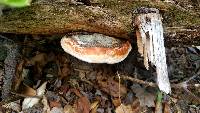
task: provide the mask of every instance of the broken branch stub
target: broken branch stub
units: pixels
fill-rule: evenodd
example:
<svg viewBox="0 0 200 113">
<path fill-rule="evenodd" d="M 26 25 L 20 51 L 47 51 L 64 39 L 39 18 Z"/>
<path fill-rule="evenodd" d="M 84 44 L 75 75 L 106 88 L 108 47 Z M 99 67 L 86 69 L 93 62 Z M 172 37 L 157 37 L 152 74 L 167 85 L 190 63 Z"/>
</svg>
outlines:
<svg viewBox="0 0 200 113">
<path fill-rule="evenodd" d="M 171 92 L 171 89 L 169 81 L 167 69 L 166 58 L 164 43 L 163 33 L 162 20 L 161 22 L 162 17 L 160 15 L 158 10 L 154 8 L 141 8 L 134 12 L 139 14 L 138 15 L 135 19 L 135 24 L 137 28 L 136 33 L 137 37 L 137 41 L 138 49 L 139 53 L 144 57 L 144 64 L 147 70 L 148 68 L 149 70 L 149 62 L 156 67 L 157 78 L 158 88 L 168 94 L 169 93 Z"/>
</svg>

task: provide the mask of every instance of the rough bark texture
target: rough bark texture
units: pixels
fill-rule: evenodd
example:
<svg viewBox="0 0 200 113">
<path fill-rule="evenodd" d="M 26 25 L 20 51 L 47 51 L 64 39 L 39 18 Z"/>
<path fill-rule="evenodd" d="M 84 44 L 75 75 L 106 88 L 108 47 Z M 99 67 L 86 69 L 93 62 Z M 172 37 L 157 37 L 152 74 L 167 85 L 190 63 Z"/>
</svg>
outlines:
<svg viewBox="0 0 200 113">
<path fill-rule="evenodd" d="M 124 1 L 116 0 L 100 0 L 92 1 L 92 6 L 80 5 L 72 4 L 68 2 L 60 2 L 61 0 L 48 0 L 48 2 L 44 0 L 39 0 L 35 2 L 29 7 L 18 9 L 4 10 L 3 14 L 0 18 L 0 32 L 5 33 L 31 34 L 56 34 L 74 32 L 94 32 L 116 37 L 123 38 L 136 38 L 130 36 L 131 32 L 134 32 L 132 22 L 133 19 L 136 15 L 132 13 L 135 8 L 142 7 L 154 7 L 159 9 L 161 14 L 163 18 L 164 29 L 165 33 L 165 45 L 171 47 L 171 46 L 194 45 L 200 45 L 200 15 L 197 11 L 193 10 L 186 10 L 178 6 L 174 3 L 158 2 L 123 0 Z"/>
</svg>

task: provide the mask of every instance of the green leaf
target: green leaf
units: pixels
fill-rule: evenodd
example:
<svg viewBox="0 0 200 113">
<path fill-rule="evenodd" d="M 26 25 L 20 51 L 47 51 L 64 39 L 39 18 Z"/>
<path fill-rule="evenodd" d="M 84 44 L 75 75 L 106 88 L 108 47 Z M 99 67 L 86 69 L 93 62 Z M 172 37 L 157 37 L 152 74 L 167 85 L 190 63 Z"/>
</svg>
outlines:
<svg viewBox="0 0 200 113">
<path fill-rule="evenodd" d="M 157 101 L 158 103 L 162 103 L 163 95 L 164 94 L 160 91 L 158 91 L 157 94 Z"/>
<path fill-rule="evenodd" d="M 0 4 L 3 5 L 4 5 L 12 7 L 22 7 L 29 6 L 31 2 L 31 0 L 0 0 Z"/>
</svg>

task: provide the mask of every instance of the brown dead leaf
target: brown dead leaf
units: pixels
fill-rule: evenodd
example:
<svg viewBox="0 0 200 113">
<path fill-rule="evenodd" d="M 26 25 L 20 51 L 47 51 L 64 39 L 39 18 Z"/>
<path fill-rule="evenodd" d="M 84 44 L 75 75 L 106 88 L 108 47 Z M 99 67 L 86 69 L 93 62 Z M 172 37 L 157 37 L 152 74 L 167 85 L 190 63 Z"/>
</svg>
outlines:
<svg viewBox="0 0 200 113">
<path fill-rule="evenodd" d="M 121 102 L 122 101 L 118 98 L 114 98 L 113 100 L 112 98 L 112 102 L 116 108 L 117 107 L 120 106 Z"/>
<path fill-rule="evenodd" d="M 57 55 L 57 59 L 60 63 L 61 64 L 65 64 L 70 62 L 69 57 L 65 56 L 62 55 L 64 54 L 59 54 Z"/>
<path fill-rule="evenodd" d="M 99 105 L 99 101 L 96 101 L 92 103 L 90 107 L 90 113 L 97 113 L 97 109 Z"/>
<path fill-rule="evenodd" d="M 164 113 L 171 113 L 170 106 L 168 102 L 165 102 L 164 105 Z"/>
<path fill-rule="evenodd" d="M 132 111 L 132 109 L 131 105 L 127 105 L 127 106 L 123 104 L 122 104 L 116 108 L 115 112 L 118 113 L 136 113 Z"/>
<path fill-rule="evenodd" d="M 64 77 L 68 76 L 70 73 L 71 67 L 70 69 L 69 59 L 66 57 L 59 54 L 58 56 L 57 54 L 56 64 L 58 65 L 59 69 L 58 70 L 58 74 L 61 78 L 62 79 Z"/>
<path fill-rule="evenodd" d="M 119 83 L 114 80 L 111 78 L 107 79 L 96 79 L 98 80 L 98 84 L 100 88 L 100 89 L 114 97 L 119 97 Z M 120 95 L 122 96 L 126 95 L 127 91 L 127 90 L 125 86 L 121 84 L 120 87 Z"/>
<path fill-rule="evenodd" d="M 135 99 L 132 104 L 132 109 L 133 113 L 140 113 L 140 107 L 141 109 L 139 99 Z"/>
<path fill-rule="evenodd" d="M 58 107 L 61 107 L 61 103 L 59 101 L 55 100 L 54 101 L 52 100 L 48 102 L 50 103 L 49 104 L 50 108 L 56 107 L 60 108 Z"/>
<path fill-rule="evenodd" d="M 88 98 L 84 96 L 81 97 L 77 100 L 75 104 L 77 113 L 89 113 L 90 109 L 90 104 Z"/>
<path fill-rule="evenodd" d="M 70 70 L 69 66 L 70 68 L 69 64 L 63 64 L 62 68 L 61 69 L 61 78 L 68 76 L 70 74 Z"/>
<path fill-rule="evenodd" d="M 29 96 L 36 96 L 36 90 L 32 88 L 27 85 L 24 84 L 23 87 L 23 89 L 21 93 L 24 95 Z M 21 87 L 22 87 L 22 86 L 21 85 Z"/>
<path fill-rule="evenodd" d="M 70 89 L 70 91 L 74 92 L 79 98 L 75 103 L 74 105 L 76 109 L 76 112 L 79 113 L 89 113 L 90 111 L 90 103 L 87 97 L 86 96 L 82 96 L 82 95 L 78 90 L 74 89 Z"/>
<path fill-rule="evenodd" d="M 19 87 L 22 81 L 23 81 L 22 72 L 23 74 L 23 69 L 25 62 L 24 60 L 20 60 L 22 61 L 17 65 L 16 72 L 16 76 L 13 83 L 14 85 L 14 90 L 16 91 Z"/>
<path fill-rule="evenodd" d="M 56 108 L 61 108 L 62 107 L 61 103 L 62 105 L 61 98 L 62 97 L 58 96 L 59 95 L 55 92 L 51 91 L 47 91 L 45 95 L 47 97 L 49 108 L 51 109 L 55 107 Z"/>
<path fill-rule="evenodd" d="M 31 65 L 35 65 L 36 63 L 40 63 L 39 64 L 44 66 L 47 62 L 47 58 L 48 58 L 46 53 L 38 53 L 37 55 L 32 58 L 31 59 L 28 63 L 33 64 Z"/>
<path fill-rule="evenodd" d="M 65 105 L 64 109 L 64 113 L 76 113 L 76 111 L 74 107 L 70 105 Z"/>
<path fill-rule="evenodd" d="M 34 76 L 34 78 L 40 78 L 43 70 L 43 68 L 47 63 L 48 62 L 48 58 L 46 53 L 39 53 L 37 54 L 25 63 L 27 64 L 25 65 L 34 65 L 34 72 L 38 74 L 36 74 Z"/>
<path fill-rule="evenodd" d="M 26 61 L 22 59 L 18 65 L 17 64 L 16 72 L 16 76 L 19 77 L 20 77 L 21 73 L 22 73 L 25 62 Z"/>
</svg>

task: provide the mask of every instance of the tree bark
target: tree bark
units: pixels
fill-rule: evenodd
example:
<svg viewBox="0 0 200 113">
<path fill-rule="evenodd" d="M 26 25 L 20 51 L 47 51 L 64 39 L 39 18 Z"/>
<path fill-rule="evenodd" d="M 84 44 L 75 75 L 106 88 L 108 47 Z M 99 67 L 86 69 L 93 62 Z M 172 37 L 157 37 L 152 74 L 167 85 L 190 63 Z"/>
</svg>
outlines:
<svg viewBox="0 0 200 113">
<path fill-rule="evenodd" d="M 59 0 L 46 1 L 44 0 L 37 0 L 41 2 L 35 2 L 29 7 L 22 8 L 18 9 L 8 9 L 3 11 L 3 14 L 0 18 L 0 32 L 3 33 L 28 34 L 41 34 L 45 35 L 58 34 L 64 34 L 74 32 L 79 32 L 100 33 L 106 35 L 115 37 L 128 39 L 136 37 L 130 34 L 135 33 L 133 22 L 136 15 L 133 12 L 136 8 L 141 7 L 153 7 L 159 9 L 163 19 L 165 46 L 171 47 L 174 46 L 181 46 L 200 45 L 200 14 L 192 10 L 185 10 L 176 6 L 175 4 L 171 3 L 159 2 L 139 1 L 123 0 L 125 1 L 113 0 L 96 0 L 95 2 L 91 2 L 91 6 L 84 5 L 72 4 L 69 2 L 59 2 Z"/>
</svg>

